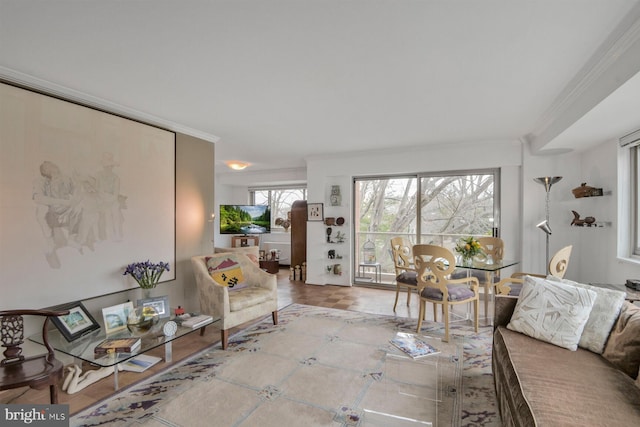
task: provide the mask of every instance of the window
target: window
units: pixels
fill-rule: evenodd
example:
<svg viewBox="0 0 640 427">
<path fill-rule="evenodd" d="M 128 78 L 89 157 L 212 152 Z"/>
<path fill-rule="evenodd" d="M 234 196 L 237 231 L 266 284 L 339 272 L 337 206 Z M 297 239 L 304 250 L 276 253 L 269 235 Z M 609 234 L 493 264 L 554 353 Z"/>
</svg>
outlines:
<svg viewBox="0 0 640 427">
<path fill-rule="evenodd" d="M 253 204 L 262 204 L 271 206 L 271 229 L 276 230 L 285 231 L 288 227 L 285 222 L 290 221 L 290 214 L 292 205 L 295 201 L 302 200 L 306 200 L 307 194 L 306 187 L 302 186 L 296 187 L 282 187 L 254 188 L 250 189 L 250 202 Z"/>
<path fill-rule="evenodd" d="M 357 267 L 364 258 L 364 246 L 374 243 L 377 261 L 382 265 L 382 283 L 392 283 L 394 276 L 393 263 L 390 256 L 390 238 L 397 236 L 403 236 L 413 244 L 419 243 L 440 245 L 453 249 L 458 239 L 466 236 L 497 235 L 499 226 L 498 216 L 499 208 L 499 169 L 394 176 L 364 177 L 354 179 L 355 254 L 353 258 Z"/>
</svg>

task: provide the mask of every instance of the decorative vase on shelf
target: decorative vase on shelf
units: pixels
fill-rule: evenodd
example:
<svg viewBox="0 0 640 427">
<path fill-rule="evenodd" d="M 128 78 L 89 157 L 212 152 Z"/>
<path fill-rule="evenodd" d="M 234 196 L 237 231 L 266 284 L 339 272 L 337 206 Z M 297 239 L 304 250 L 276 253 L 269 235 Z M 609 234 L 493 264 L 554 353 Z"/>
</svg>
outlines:
<svg viewBox="0 0 640 427">
<path fill-rule="evenodd" d="M 151 306 L 141 306 L 134 309 L 129 315 L 127 319 L 127 328 L 134 336 L 142 336 L 149 332 L 159 321 L 159 313 Z"/>
</svg>

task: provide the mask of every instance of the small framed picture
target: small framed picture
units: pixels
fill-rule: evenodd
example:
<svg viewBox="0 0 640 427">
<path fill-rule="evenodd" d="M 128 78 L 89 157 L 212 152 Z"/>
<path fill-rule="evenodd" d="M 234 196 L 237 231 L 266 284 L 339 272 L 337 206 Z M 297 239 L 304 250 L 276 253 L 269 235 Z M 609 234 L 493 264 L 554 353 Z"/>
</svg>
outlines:
<svg viewBox="0 0 640 427">
<path fill-rule="evenodd" d="M 265 250 L 259 250 L 259 260 L 265 260 Z"/>
<path fill-rule="evenodd" d="M 324 220 L 323 209 L 323 203 L 310 203 L 307 205 L 308 217 L 308 221 L 322 221 Z"/>
<path fill-rule="evenodd" d="M 137 300 L 137 307 L 145 307 L 150 306 L 154 308 L 158 314 L 159 318 L 163 318 L 170 317 L 170 309 L 169 305 L 168 296 L 161 296 L 145 299 L 141 299 Z"/>
<path fill-rule="evenodd" d="M 53 323 L 69 343 L 93 331 L 100 329 L 100 325 L 96 321 L 86 309 L 84 305 L 79 301 L 50 308 L 53 310 L 69 310 L 69 314 L 51 318 Z"/>
<path fill-rule="evenodd" d="M 120 304 L 102 309 L 105 328 L 105 332 L 109 334 L 127 329 L 127 318 L 134 308 L 132 302 L 125 302 L 127 303 Z"/>
</svg>

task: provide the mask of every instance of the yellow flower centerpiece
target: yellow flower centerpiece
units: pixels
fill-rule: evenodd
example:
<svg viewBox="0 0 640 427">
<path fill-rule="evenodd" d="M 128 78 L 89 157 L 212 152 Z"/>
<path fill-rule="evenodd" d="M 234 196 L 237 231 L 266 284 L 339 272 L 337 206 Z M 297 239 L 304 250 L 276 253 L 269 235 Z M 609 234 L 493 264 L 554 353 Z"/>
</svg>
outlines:
<svg viewBox="0 0 640 427">
<path fill-rule="evenodd" d="M 466 265 L 471 265 L 473 257 L 474 257 L 483 253 L 482 248 L 479 242 L 472 236 L 460 239 L 455 248 L 456 252 L 462 256 L 463 264 Z"/>
</svg>

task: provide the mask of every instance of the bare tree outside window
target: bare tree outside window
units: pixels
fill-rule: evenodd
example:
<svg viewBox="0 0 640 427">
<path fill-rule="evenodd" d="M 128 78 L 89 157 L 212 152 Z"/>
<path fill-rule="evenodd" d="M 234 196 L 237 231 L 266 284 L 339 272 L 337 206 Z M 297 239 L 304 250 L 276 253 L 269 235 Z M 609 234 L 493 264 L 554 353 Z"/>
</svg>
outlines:
<svg viewBox="0 0 640 427">
<path fill-rule="evenodd" d="M 354 180 L 356 235 L 355 257 L 356 265 L 362 262 L 363 245 L 368 241 L 375 242 L 376 258 L 382 265 L 383 276 L 387 277 L 390 283 L 393 279 L 393 265 L 390 253 L 390 238 L 401 235 L 413 244 L 423 243 L 440 245 L 452 249 L 459 238 L 469 236 L 492 235 L 497 224 L 495 217 L 497 210 L 495 184 L 498 174 L 497 170 L 464 173 L 426 174 L 395 177 L 363 178 Z"/>
</svg>

